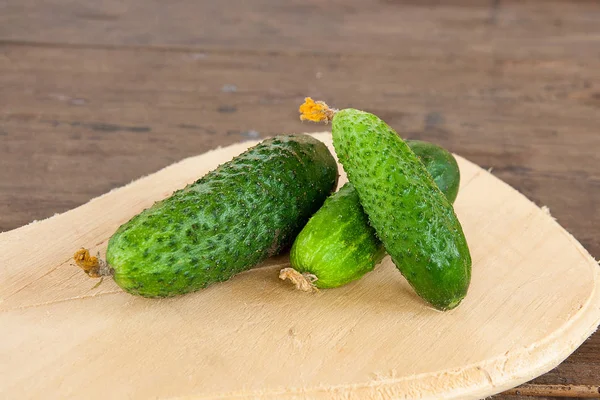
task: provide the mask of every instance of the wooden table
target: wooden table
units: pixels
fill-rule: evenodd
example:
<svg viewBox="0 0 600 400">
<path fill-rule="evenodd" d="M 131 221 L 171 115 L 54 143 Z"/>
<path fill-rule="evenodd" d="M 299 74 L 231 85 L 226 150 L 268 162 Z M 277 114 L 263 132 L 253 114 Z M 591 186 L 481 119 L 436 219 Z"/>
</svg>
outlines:
<svg viewBox="0 0 600 400">
<path fill-rule="evenodd" d="M 540 205 L 546 205 L 562 225 L 576 236 L 593 256 L 600 257 L 600 239 L 597 228 L 600 217 L 600 7 L 597 1 L 352 0 L 336 1 L 264 0 L 196 1 L 168 2 L 156 0 L 4 0 L 0 5 L 0 232 L 74 208 L 90 199 L 176 161 L 222 145 L 287 132 L 321 131 L 323 127 L 299 122 L 297 108 L 307 94 L 339 108 L 351 106 L 377 113 L 405 137 L 433 141 L 487 168 Z M 533 381 L 535 390 L 551 393 L 551 384 L 600 385 L 600 334 L 596 333 L 559 367 Z M 513 393 L 494 396 L 498 399 L 524 398 Z"/>
</svg>

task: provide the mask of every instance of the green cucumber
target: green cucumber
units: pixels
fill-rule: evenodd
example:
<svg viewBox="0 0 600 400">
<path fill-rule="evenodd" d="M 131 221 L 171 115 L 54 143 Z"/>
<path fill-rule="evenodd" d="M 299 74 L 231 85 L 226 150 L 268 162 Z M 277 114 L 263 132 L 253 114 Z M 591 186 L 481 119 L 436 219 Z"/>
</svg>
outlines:
<svg viewBox="0 0 600 400">
<path fill-rule="evenodd" d="M 466 295 L 470 283 L 471 269 L 471 256 L 462 228 L 451 204 L 437 186 L 425 167 L 406 143 L 384 122 L 375 115 L 354 109 L 336 111 L 332 118 L 333 143 L 338 157 L 357 192 L 362 206 L 378 236 L 394 263 L 402 273 L 418 295 L 437 309 L 446 310 L 456 307 Z"/>
<path fill-rule="evenodd" d="M 377 238 L 360 204 L 358 195 L 351 183 L 347 183 L 338 191 L 329 197 L 321 208 L 311 218 L 295 240 L 290 253 L 290 263 L 292 268 L 304 277 L 308 277 L 316 288 L 334 288 L 360 278 L 375 267 L 381 261 L 385 254 L 384 246 Z M 439 146 L 424 141 L 410 140 L 406 142 L 419 158 L 449 201 L 453 203 L 457 195 L 460 179 L 460 173 L 455 159 L 452 154 Z M 292 270 L 283 269 L 281 278 L 289 278 L 295 282 L 302 282 L 302 278 Z M 300 284 L 299 287 L 312 290 L 312 284 Z"/>
<path fill-rule="evenodd" d="M 417 140 L 407 140 L 405 141 L 422 163 L 432 177 L 437 186 L 442 192 L 450 203 L 454 203 L 458 194 L 460 182 L 460 172 L 456 160 L 452 154 L 442 147 L 429 142 Z"/>
<path fill-rule="evenodd" d="M 332 155 L 323 143 L 307 135 L 288 135 L 266 140 L 162 201 L 145 210 L 120 227 L 109 241 L 106 257 L 117 284 L 129 293 L 149 297 L 164 297 L 187 293 L 230 278 L 235 274 L 248 269 L 265 259 L 287 248 L 313 213 L 317 211 L 335 187 L 338 175 L 337 165 Z"/>
<path fill-rule="evenodd" d="M 315 288 L 331 288 L 338 287 L 357 279 L 373 269 L 385 255 L 385 250 L 380 241 L 376 238 L 374 229 L 369 225 L 368 219 L 360 204 L 358 195 L 351 183 L 346 183 L 341 189 L 327 199 L 322 207 L 312 217 L 297 237 L 290 252 L 290 262 L 291 268 L 285 268 L 280 271 L 280 278 L 292 281 L 298 289 L 311 292 Z"/>
</svg>

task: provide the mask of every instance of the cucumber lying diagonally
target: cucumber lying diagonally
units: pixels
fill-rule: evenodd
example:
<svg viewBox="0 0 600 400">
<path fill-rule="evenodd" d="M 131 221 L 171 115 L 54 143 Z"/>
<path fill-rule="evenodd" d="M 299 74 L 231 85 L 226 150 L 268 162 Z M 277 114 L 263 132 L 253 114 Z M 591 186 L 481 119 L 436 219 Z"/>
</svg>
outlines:
<svg viewBox="0 0 600 400">
<path fill-rule="evenodd" d="M 330 196 L 319 210 L 311 218 L 295 240 L 290 253 L 291 268 L 284 268 L 279 276 L 283 279 L 290 279 L 299 289 L 309 291 L 315 288 L 331 288 L 338 287 L 360 278 L 375 267 L 385 257 L 385 250 L 382 243 L 377 238 L 359 201 L 358 195 L 351 183 L 346 183 L 340 190 Z M 439 146 L 428 142 L 413 140 L 405 141 L 421 161 L 447 199 L 452 203 L 456 198 L 460 181 L 460 174 L 457 163 L 452 154 Z"/>
<path fill-rule="evenodd" d="M 337 155 L 357 193 L 361 204 L 372 226 L 394 263 L 420 297 L 439 310 L 447 310 L 458 306 L 467 293 L 471 276 L 471 256 L 462 228 L 451 204 L 437 186 L 424 166 L 406 143 L 384 122 L 375 115 L 355 109 L 333 110 L 324 103 L 307 98 L 300 110 L 304 119 L 316 121 L 331 121 L 333 142 Z"/>
<path fill-rule="evenodd" d="M 227 279 L 288 247 L 310 217 L 322 204 L 335 187 L 338 175 L 337 165 L 332 155 L 323 143 L 307 135 L 289 135 L 267 139 L 164 200 L 156 203 L 121 226 L 109 240 L 105 263 L 101 262 L 84 249 L 74 254 L 75 261 L 91 276 L 112 274 L 116 283 L 128 293 L 149 297 L 163 297 L 187 293 Z"/>
</svg>

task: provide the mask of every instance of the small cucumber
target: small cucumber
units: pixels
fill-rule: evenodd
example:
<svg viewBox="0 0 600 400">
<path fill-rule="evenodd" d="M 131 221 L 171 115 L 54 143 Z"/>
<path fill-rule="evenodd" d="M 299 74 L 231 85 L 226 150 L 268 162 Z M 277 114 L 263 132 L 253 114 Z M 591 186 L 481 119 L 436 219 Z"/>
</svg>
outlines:
<svg viewBox="0 0 600 400">
<path fill-rule="evenodd" d="M 323 143 L 307 135 L 288 135 L 266 140 L 162 201 L 145 210 L 120 227 L 110 239 L 106 255 L 108 266 L 113 270 L 115 282 L 127 292 L 148 297 L 163 297 L 187 293 L 227 279 L 290 246 L 292 241 L 310 217 L 322 204 L 335 187 L 338 175 L 337 165 L 332 155 Z M 81 268 L 90 259 L 89 254 L 76 253 L 76 260 Z"/>
<path fill-rule="evenodd" d="M 453 204 L 457 197 L 460 183 L 460 172 L 455 158 L 450 152 L 439 146 L 429 142 L 417 140 L 406 140 L 406 142 L 425 167 L 433 179 L 437 186 L 445 196 L 449 202 Z"/>
<path fill-rule="evenodd" d="M 471 256 L 462 228 L 451 204 L 437 186 L 423 164 L 405 142 L 384 122 L 373 114 L 353 109 L 333 110 L 324 103 L 307 98 L 305 103 L 300 107 L 301 119 L 317 121 L 332 121 L 333 144 L 339 159 L 357 192 L 361 204 L 369 219 L 371 225 L 395 264 L 419 296 L 438 309 L 447 310 L 456 307 L 466 295 L 470 283 L 471 271 Z"/>
<path fill-rule="evenodd" d="M 291 268 L 285 268 L 280 271 L 280 279 L 290 279 L 300 290 L 311 291 L 315 288 L 331 288 L 338 287 L 357 279 L 373 269 L 386 254 L 381 242 L 376 238 L 374 229 L 369 225 L 368 218 L 361 207 L 357 193 L 351 183 L 346 183 L 341 189 L 327 199 L 322 207 L 312 217 L 297 237 L 290 252 L 290 260 Z"/>
<path fill-rule="evenodd" d="M 282 270 L 282 278 L 290 278 L 295 283 L 300 282 L 307 277 L 318 288 L 329 288 L 338 287 L 360 278 L 375 267 L 385 255 L 384 247 L 377 238 L 360 204 L 358 195 L 351 183 L 347 183 L 338 191 L 329 197 L 321 208 L 311 218 L 295 240 L 290 253 L 290 263 L 293 270 L 286 269 Z M 409 140 L 405 141 L 419 158 L 449 201 L 453 203 L 457 195 L 460 179 L 460 173 L 455 159 L 452 154 L 439 146 L 423 141 Z M 298 284 L 299 287 L 312 290 L 312 284 Z"/>
</svg>

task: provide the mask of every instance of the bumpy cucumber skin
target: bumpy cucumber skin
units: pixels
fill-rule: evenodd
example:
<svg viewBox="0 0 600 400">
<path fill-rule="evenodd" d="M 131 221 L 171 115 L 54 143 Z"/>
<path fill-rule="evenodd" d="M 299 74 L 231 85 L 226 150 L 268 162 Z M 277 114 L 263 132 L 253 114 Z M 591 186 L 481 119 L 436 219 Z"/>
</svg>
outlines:
<svg viewBox="0 0 600 400">
<path fill-rule="evenodd" d="M 299 272 L 312 274 L 318 278 L 313 284 L 319 288 L 331 288 L 338 287 L 360 278 L 375 267 L 385 257 L 385 250 L 382 243 L 377 238 L 359 201 L 359 197 L 351 183 L 348 182 L 338 191 L 330 196 L 319 210 L 313 215 L 294 241 L 290 254 L 290 265 Z M 406 142 L 431 174 L 436 184 L 452 204 L 455 200 L 460 182 L 460 173 L 455 158 L 447 151 L 441 147 L 429 142 L 408 139 Z"/>
<path fill-rule="evenodd" d="M 461 226 L 450 203 L 436 185 L 431 176 L 408 145 L 386 124 L 374 115 L 354 109 L 346 109 L 337 112 L 332 121 L 333 143 L 340 161 L 357 192 L 361 203 L 380 240 L 396 265 L 419 296 L 438 309 L 447 310 L 456 307 L 466 295 L 469 286 L 471 273 L 471 259 L 469 249 Z"/>
<path fill-rule="evenodd" d="M 311 218 L 295 240 L 290 253 L 290 265 L 299 272 L 313 274 L 318 278 L 314 283 L 317 288 L 331 288 L 338 287 L 357 279 L 373 269 L 384 257 L 385 251 L 380 241 L 376 238 L 374 229 L 369 225 L 368 218 L 361 207 L 357 193 L 352 184 L 346 183 L 341 189 L 327 199 L 324 204 Z"/>
<path fill-rule="evenodd" d="M 107 262 L 114 270 L 114 279 L 119 286 L 130 293 L 147 297 L 167 297 L 194 291 L 213 283 L 226 280 L 288 247 L 312 214 L 317 211 L 335 187 L 338 176 L 337 165 L 332 155 L 323 143 L 307 135 L 287 135 L 266 140 L 162 201 L 145 210 L 120 227 L 108 242 Z"/>
</svg>

